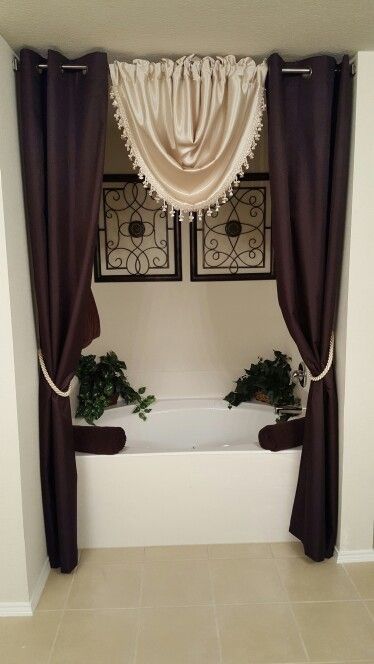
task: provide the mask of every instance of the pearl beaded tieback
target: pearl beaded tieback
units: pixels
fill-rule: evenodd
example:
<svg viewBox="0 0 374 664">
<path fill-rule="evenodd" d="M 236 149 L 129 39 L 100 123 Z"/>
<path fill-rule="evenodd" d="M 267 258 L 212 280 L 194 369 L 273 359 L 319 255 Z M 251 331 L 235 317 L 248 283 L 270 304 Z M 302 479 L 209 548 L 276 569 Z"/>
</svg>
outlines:
<svg viewBox="0 0 374 664">
<path fill-rule="evenodd" d="M 38 357 L 41 370 L 46 381 L 53 391 L 58 395 L 62 397 L 69 397 L 72 389 L 72 381 L 67 390 L 65 391 L 60 390 L 55 384 L 51 378 L 48 372 L 46 367 L 41 349 L 38 349 Z"/>
<path fill-rule="evenodd" d="M 330 340 L 329 349 L 328 359 L 326 365 L 324 369 L 319 375 L 315 376 L 312 375 L 308 369 L 309 376 L 311 381 L 316 382 L 320 381 L 321 380 L 326 376 L 330 369 L 332 365 L 334 353 L 334 332 L 332 332 Z"/>
</svg>

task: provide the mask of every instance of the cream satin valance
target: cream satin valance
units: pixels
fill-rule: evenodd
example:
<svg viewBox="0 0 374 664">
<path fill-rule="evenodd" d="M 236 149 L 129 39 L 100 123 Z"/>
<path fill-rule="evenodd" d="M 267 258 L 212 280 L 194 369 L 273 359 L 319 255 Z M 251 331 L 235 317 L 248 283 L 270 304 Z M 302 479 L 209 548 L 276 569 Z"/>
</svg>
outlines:
<svg viewBox="0 0 374 664">
<path fill-rule="evenodd" d="M 236 61 L 235 56 L 198 58 L 192 55 L 173 61 L 167 58 L 155 63 L 144 60 L 135 60 L 131 63 L 115 61 L 110 67 L 112 82 L 112 97 L 117 121 L 134 167 L 139 169 L 139 175 L 154 197 L 163 200 L 164 210 L 169 205 L 173 214 L 175 209 L 185 212 L 197 211 L 200 216 L 205 208 L 208 215 L 232 194 L 232 189 L 252 158 L 262 124 L 262 115 L 264 107 L 264 87 L 267 70 L 266 62 L 258 65 L 249 57 Z"/>
</svg>

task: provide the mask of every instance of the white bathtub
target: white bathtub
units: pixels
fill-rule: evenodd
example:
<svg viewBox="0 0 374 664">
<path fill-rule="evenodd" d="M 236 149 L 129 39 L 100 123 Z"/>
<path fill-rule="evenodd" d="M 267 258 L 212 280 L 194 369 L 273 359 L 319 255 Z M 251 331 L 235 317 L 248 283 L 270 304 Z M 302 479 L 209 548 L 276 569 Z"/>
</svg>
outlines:
<svg viewBox="0 0 374 664">
<path fill-rule="evenodd" d="M 226 451 L 231 450 L 244 451 L 261 449 L 258 444 L 258 431 L 264 426 L 275 422 L 273 407 L 259 404 L 243 404 L 237 408 L 228 409 L 228 403 L 220 399 L 175 399 L 171 400 L 159 400 L 154 404 L 146 422 L 132 413 L 134 406 L 121 406 L 108 409 L 99 421 L 99 425 L 121 426 L 127 433 L 127 443 L 123 453 L 129 454 L 152 453 L 166 453 Z"/>
<path fill-rule="evenodd" d="M 112 456 L 77 454 L 79 542 L 80 547 L 111 547 L 270 541 L 283 541 L 291 538 L 288 533 L 289 519 L 296 485 L 300 454 L 300 449 L 274 453 L 263 450 L 257 442 L 259 429 L 275 421 L 272 407 L 259 404 L 244 404 L 230 410 L 225 401 L 218 399 L 177 399 L 157 401 L 145 423 L 132 413 L 133 407 L 115 407 L 107 410 L 99 421 L 100 425 L 123 426 L 127 435 L 127 443 L 122 453 Z"/>
</svg>

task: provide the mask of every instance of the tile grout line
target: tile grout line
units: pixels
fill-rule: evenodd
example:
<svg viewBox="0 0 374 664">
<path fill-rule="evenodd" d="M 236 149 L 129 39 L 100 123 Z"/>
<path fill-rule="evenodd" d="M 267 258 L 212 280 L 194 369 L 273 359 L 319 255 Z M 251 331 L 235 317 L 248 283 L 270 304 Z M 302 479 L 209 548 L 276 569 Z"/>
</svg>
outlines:
<svg viewBox="0 0 374 664">
<path fill-rule="evenodd" d="M 137 609 L 137 628 L 135 638 L 134 649 L 133 664 L 136 664 L 138 653 L 138 649 L 140 637 L 141 627 L 142 604 L 144 584 L 145 568 L 145 547 L 143 547 L 143 559 L 141 575 L 140 583 L 139 596 L 139 603 Z"/>
<path fill-rule="evenodd" d="M 374 600 L 364 600 L 360 598 L 352 598 L 350 599 L 341 599 L 321 600 L 317 599 L 311 600 L 272 600 L 258 601 L 260 600 L 241 602 L 217 602 L 215 606 L 242 606 L 267 605 L 272 604 L 276 605 L 303 604 L 325 604 L 360 603 Z M 86 612 L 103 610 L 118 611 L 122 611 L 126 609 L 135 610 L 139 608 L 139 605 L 131 606 L 125 606 L 88 607 L 78 608 L 66 608 L 64 612 Z M 148 609 L 159 608 L 178 608 L 201 607 L 213 607 L 215 602 L 208 602 L 198 604 L 194 603 L 190 604 L 156 604 L 144 605 L 140 608 Z M 51 613 L 60 611 L 63 609 L 40 609 L 38 613 Z"/>
<path fill-rule="evenodd" d="M 314 660 L 309 663 L 312 664 L 373 664 L 373 659 L 357 660 L 353 660 L 348 663 L 347 660 L 334 659 L 332 660 Z M 305 662 L 294 661 L 296 662 L 272 662 L 269 664 L 305 664 Z M 256 662 L 255 664 L 260 664 Z"/>
<path fill-rule="evenodd" d="M 215 596 L 214 591 L 210 560 L 208 557 L 208 571 L 210 587 L 212 602 L 212 607 L 215 625 L 215 628 L 217 640 L 219 656 L 219 664 L 222 664 L 223 660 L 222 648 L 221 637 L 219 627 L 217 612 L 217 608 L 215 600 Z M 209 549 L 208 554 L 209 556 Z"/>
<path fill-rule="evenodd" d="M 370 599 L 366 599 L 362 597 L 360 592 L 356 584 L 353 579 L 349 573 L 349 570 L 346 569 L 346 565 L 343 563 L 342 565 L 344 569 L 345 572 L 349 578 L 355 589 L 359 597 L 365 608 L 365 609 L 369 616 L 372 621 L 374 622 L 374 616 L 369 609 L 367 605 L 367 601 L 370 601 Z"/>
<path fill-rule="evenodd" d="M 292 618 L 294 624 L 302 646 L 307 663 L 311 661 L 310 656 L 300 629 L 294 611 L 293 606 L 286 587 L 284 583 L 277 564 L 277 559 L 275 559 L 275 566 L 276 572 L 286 596 L 288 598 L 288 602 L 287 602 Z"/>
<path fill-rule="evenodd" d="M 218 606 L 273 605 L 288 605 L 296 630 L 301 642 L 307 662 L 311 661 L 310 657 L 296 619 L 293 606 L 295 604 L 334 603 L 363 603 L 371 621 L 374 621 L 374 617 L 370 611 L 366 601 L 361 595 L 345 564 L 342 564 L 345 574 L 356 593 L 357 597 L 348 599 L 304 600 L 292 600 L 289 596 L 281 575 L 279 567 L 280 561 L 284 560 L 284 557 L 277 557 L 273 555 L 272 560 L 274 561 L 276 572 L 287 599 L 283 601 L 259 601 L 240 603 L 217 603 L 215 598 L 211 565 L 211 560 L 218 560 L 214 558 L 184 559 L 189 561 L 200 562 L 207 559 L 210 587 L 212 598 L 212 602 L 205 604 L 195 604 L 175 605 L 165 604 L 164 607 L 178 607 L 207 606 L 212 607 L 214 616 L 216 635 L 218 640 L 219 656 L 219 663 L 222 664 L 223 657 L 217 610 Z M 138 563 L 141 570 L 138 605 L 127 608 L 137 609 L 137 624 L 132 663 L 136 664 L 140 639 L 142 610 L 146 608 L 155 608 L 151 606 L 142 606 L 144 591 L 146 562 L 145 557 L 145 550 L 143 546 L 143 563 Z M 71 574 L 71 579 L 66 596 L 61 609 L 45 609 L 39 611 L 46 612 L 61 611 L 61 617 L 57 626 L 55 635 L 51 645 L 49 656 L 46 664 L 51 664 L 57 641 L 61 631 L 62 622 L 68 611 L 79 611 L 83 609 L 68 609 L 68 603 L 70 598 L 78 567 Z M 270 558 L 255 557 L 256 560 L 270 560 Z M 97 606 L 84 611 L 97 611 Z M 224 560 L 236 560 L 237 558 L 231 557 Z M 112 607 L 122 611 L 124 607 Z M 300 556 L 289 556 L 293 559 L 300 558 Z M 245 558 L 249 560 L 255 559 L 250 556 Z M 368 662 L 372 660 L 360 660 L 360 662 Z M 162 562 L 171 562 L 170 558 Z M 177 558 L 172 560 L 178 561 L 183 559 Z M 83 564 L 88 567 L 91 563 Z M 149 562 L 160 562 L 151 560 Z"/>
<path fill-rule="evenodd" d="M 368 606 L 368 602 L 374 600 L 370 600 L 371 599 L 367 600 L 362 600 L 366 610 L 370 617 L 374 624 L 374 615 L 370 610 Z"/>
<path fill-rule="evenodd" d="M 65 615 L 66 609 L 75 577 L 77 568 L 78 568 L 80 555 L 79 554 L 78 563 L 72 574 L 72 576 L 68 591 L 61 609 L 61 615 L 51 647 L 48 659 L 46 664 L 51 664 L 53 654 L 58 637 L 60 633 L 62 622 Z"/>
<path fill-rule="evenodd" d="M 136 559 L 132 561 L 122 560 L 124 561 L 102 561 L 98 562 L 92 561 L 83 561 L 82 565 L 89 566 L 110 566 L 125 565 L 129 563 L 129 562 L 134 564 L 143 562 L 148 563 L 169 562 L 173 561 L 184 562 L 196 561 L 197 562 L 213 560 L 293 560 L 304 557 L 301 555 L 277 556 L 271 552 L 271 555 L 267 556 L 255 555 L 236 555 L 219 556 L 212 554 L 211 556 L 209 553 L 205 556 L 190 557 L 192 556 L 181 557 L 147 558 L 144 554 L 144 558 L 141 560 Z M 140 547 L 145 549 L 150 547 Z"/>
<path fill-rule="evenodd" d="M 345 566 L 345 564 L 341 564 L 347 578 L 354 589 L 357 595 L 357 599 L 362 599 L 361 595 L 357 587 L 349 573 Z"/>
</svg>

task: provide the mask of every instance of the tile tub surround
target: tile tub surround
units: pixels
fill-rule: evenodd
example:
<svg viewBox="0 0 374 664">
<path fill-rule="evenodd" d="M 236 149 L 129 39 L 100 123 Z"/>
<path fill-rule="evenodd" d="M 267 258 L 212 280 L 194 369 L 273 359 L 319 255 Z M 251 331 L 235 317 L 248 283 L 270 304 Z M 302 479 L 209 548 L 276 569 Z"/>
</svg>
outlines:
<svg viewBox="0 0 374 664">
<path fill-rule="evenodd" d="M 305 559 L 299 542 L 188 546 L 115 549 L 87 549 L 82 551 L 78 568 L 72 575 L 62 575 L 52 570 L 35 616 L 31 618 L 0 618 L 0 661 L 9 664 L 102 664 L 108 660 L 113 664 L 246 664 L 250 663 L 297 664 L 308 662 L 374 664 L 374 563 L 345 565 L 337 565 L 335 560 L 317 564 Z"/>
</svg>

